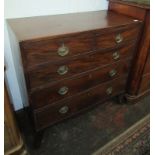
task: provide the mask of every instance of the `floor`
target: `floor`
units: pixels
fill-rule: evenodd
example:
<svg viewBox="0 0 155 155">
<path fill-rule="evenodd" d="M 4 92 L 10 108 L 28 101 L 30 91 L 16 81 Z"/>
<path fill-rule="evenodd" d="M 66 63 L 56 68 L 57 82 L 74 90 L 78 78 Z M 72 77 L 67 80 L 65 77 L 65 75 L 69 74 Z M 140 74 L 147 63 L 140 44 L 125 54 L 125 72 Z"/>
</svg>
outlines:
<svg viewBox="0 0 155 155">
<path fill-rule="evenodd" d="M 30 125 L 26 114 L 18 114 L 20 126 L 22 130 L 30 155 L 86 155 L 90 155 L 101 147 L 120 134 L 132 125 L 142 118 L 148 114 L 150 109 L 149 106 L 149 95 L 135 104 L 119 104 L 115 101 L 109 101 L 103 104 L 101 104 L 90 110 L 73 118 L 66 120 L 47 129 L 44 135 L 44 139 L 42 144 L 39 149 L 34 149 L 32 146 L 32 134 Z"/>
</svg>

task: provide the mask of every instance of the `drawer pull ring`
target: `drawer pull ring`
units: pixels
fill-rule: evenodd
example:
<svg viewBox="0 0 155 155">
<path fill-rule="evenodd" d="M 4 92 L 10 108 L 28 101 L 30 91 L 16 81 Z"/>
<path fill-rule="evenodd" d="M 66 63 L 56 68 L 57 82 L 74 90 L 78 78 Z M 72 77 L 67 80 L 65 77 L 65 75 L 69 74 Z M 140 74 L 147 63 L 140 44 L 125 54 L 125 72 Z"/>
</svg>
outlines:
<svg viewBox="0 0 155 155">
<path fill-rule="evenodd" d="M 113 87 L 109 87 L 108 89 L 107 87 L 106 94 L 108 95 L 112 94 L 113 89 L 111 88 Z"/>
<path fill-rule="evenodd" d="M 62 46 L 58 48 L 58 52 L 57 50 L 59 56 L 63 56 L 62 57 L 67 55 L 69 53 L 69 49 L 70 48 L 66 47 L 63 43 Z"/>
<path fill-rule="evenodd" d="M 121 43 L 123 40 L 123 38 L 121 34 L 117 34 L 115 38 L 116 43 Z"/>
<path fill-rule="evenodd" d="M 68 71 L 68 67 L 64 65 L 65 66 L 60 66 L 57 71 L 59 75 L 63 75 L 67 73 Z"/>
<path fill-rule="evenodd" d="M 113 58 L 114 60 L 118 60 L 120 57 L 119 53 L 118 52 L 114 52 L 113 54 Z"/>
<path fill-rule="evenodd" d="M 68 91 L 68 87 L 64 86 L 65 87 L 61 87 L 58 92 L 60 95 L 65 95 Z"/>
<path fill-rule="evenodd" d="M 59 109 L 59 113 L 64 114 L 68 112 L 69 111 L 69 107 L 68 106 L 64 106 Z"/>
<path fill-rule="evenodd" d="M 112 77 L 116 75 L 117 73 L 118 72 L 114 69 L 113 69 L 109 72 L 109 76 Z"/>
</svg>

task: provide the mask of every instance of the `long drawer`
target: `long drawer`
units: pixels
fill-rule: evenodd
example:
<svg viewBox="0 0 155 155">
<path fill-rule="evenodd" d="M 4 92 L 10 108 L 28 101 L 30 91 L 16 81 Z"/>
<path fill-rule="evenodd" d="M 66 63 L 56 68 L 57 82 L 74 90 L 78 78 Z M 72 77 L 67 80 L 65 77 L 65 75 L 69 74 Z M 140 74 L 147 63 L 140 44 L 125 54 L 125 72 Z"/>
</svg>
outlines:
<svg viewBox="0 0 155 155">
<path fill-rule="evenodd" d="M 116 95 L 124 92 L 125 91 L 126 83 L 126 77 L 121 77 L 123 78 L 116 79 L 103 84 L 97 85 L 97 86 L 82 93 L 74 97 L 68 98 L 57 103 L 53 105 L 47 106 L 38 110 L 34 111 L 34 120 L 36 128 L 36 130 L 39 130 L 44 128 L 52 124 L 71 116 L 89 107 L 94 104 L 109 98 Z"/>
<path fill-rule="evenodd" d="M 34 109 L 39 108 L 43 106 L 45 106 L 49 104 L 52 104 L 57 101 L 77 94 L 90 88 L 107 81 L 110 80 L 117 78 L 123 75 L 128 75 L 129 70 L 130 66 L 130 59 L 124 59 L 126 60 L 122 60 L 116 63 L 114 63 L 105 67 L 100 67 L 96 69 L 75 77 L 63 80 L 59 82 L 53 84 L 49 86 L 48 84 L 47 88 L 32 92 L 31 97 L 32 103 L 31 105 Z"/>
<path fill-rule="evenodd" d="M 42 64 L 53 61 L 61 61 L 65 59 L 65 58 L 69 58 L 80 54 L 87 53 L 94 50 L 101 50 L 111 48 L 113 48 L 124 43 L 132 40 L 133 41 L 137 39 L 139 32 L 139 26 L 141 25 L 135 25 L 131 27 L 130 26 L 126 26 L 117 28 L 117 27 L 112 29 L 110 33 L 110 31 L 105 32 L 107 31 L 102 32 L 102 30 L 99 30 L 94 32 L 84 33 L 80 33 L 76 35 L 65 35 L 65 37 L 61 36 L 59 36 L 53 39 L 49 39 L 40 41 L 26 41 L 21 43 L 22 53 L 23 56 L 26 64 L 25 65 L 27 68 L 29 70 L 40 64 Z"/>
<path fill-rule="evenodd" d="M 95 68 L 113 63 L 126 57 L 131 57 L 135 49 L 135 47 L 134 43 L 130 43 L 130 44 L 124 47 L 113 50 L 107 51 L 102 51 L 94 52 L 84 55 L 63 61 L 59 62 L 55 62 L 45 65 L 43 65 L 34 70 L 32 70 L 29 72 L 28 73 L 29 81 L 29 85 L 30 89 L 34 88 L 54 82 L 61 80 L 65 78 L 71 77 L 85 72 Z"/>
</svg>

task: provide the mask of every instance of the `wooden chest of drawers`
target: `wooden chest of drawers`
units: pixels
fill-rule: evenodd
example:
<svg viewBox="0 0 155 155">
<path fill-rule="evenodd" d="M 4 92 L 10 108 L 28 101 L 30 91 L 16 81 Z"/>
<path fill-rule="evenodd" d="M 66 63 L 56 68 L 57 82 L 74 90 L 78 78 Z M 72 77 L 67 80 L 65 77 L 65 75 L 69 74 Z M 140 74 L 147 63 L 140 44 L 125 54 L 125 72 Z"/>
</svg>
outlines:
<svg viewBox="0 0 155 155">
<path fill-rule="evenodd" d="M 12 20 L 10 24 L 19 38 L 23 63 L 23 67 L 25 72 L 25 76 L 29 98 L 30 105 L 32 112 L 36 132 L 50 125 L 74 115 L 84 110 L 97 103 L 100 103 L 115 96 L 117 96 L 126 92 L 126 87 L 133 58 L 136 53 L 136 50 L 142 25 L 142 21 L 109 11 L 99 11 L 97 12 L 93 12 L 73 14 L 66 15 L 50 16 L 29 18 Z"/>
</svg>

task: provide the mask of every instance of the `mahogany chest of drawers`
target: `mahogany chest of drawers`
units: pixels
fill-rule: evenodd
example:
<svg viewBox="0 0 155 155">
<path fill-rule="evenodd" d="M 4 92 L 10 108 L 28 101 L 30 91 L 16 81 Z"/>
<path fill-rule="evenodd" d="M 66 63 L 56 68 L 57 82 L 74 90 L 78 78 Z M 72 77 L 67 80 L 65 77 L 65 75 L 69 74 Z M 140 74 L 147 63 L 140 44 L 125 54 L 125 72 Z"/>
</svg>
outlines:
<svg viewBox="0 0 155 155">
<path fill-rule="evenodd" d="M 105 101 L 111 98 L 125 93 L 128 80 L 128 76 L 131 69 L 132 61 L 135 55 L 141 31 L 142 21 L 109 11 L 98 11 L 96 12 L 92 12 L 62 15 L 40 17 L 36 17 L 21 19 L 10 21 L 10 24 L 19 38 L 22 58 L 30 106 L 36 131 L 40 131 L 46 127 L 60 121 L 72 116 L 94 105 Z"/>
</svg>

